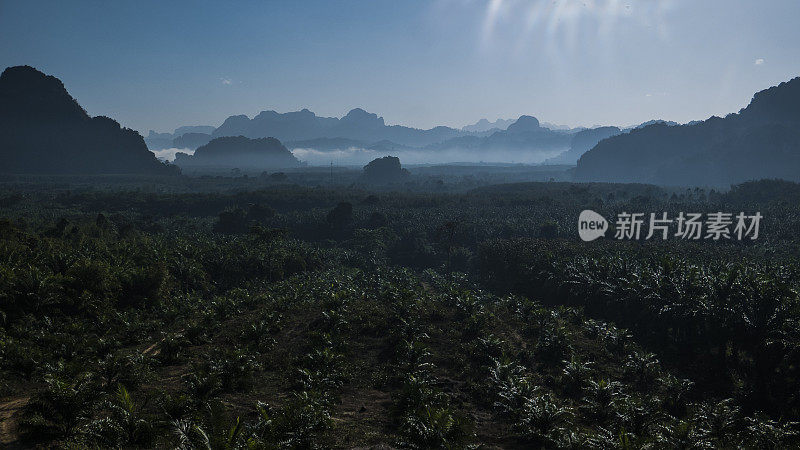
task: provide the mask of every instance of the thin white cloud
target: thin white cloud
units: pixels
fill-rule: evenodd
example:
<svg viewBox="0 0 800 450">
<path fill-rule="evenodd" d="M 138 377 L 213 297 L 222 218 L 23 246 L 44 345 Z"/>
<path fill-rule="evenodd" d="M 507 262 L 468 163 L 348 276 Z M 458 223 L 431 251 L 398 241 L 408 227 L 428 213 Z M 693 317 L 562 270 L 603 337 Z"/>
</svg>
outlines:
<svg viewBox="0 0 800 450">
<path fill-rule="evenodd" d="M 766 62 L 765 61 L 763 58 L 759 58 L 755 60 L 754 64 L 757 65 L 762 65 Z"/>
<path fill-rule="evenodd" d="M 486 9 L 483 26 L 482 35 L 482 43 L 484 46 L 488 45 L 492 37 L 496 25 L 503 13 L 502 9 L 504 5 L 502 0 L 489 0 Z"/>
<path fill-rule="evenodd" d="M 660 0 L 656 2 L 647 2 L 635 3 L 631 0 L 482 0 L 486 6 L 483 15 L 482 38 L 481 42 L 484 51 L 490 50 L 493 45 L 507 45 L 508 43 L 495 42 L 493 38 L 502 36 L 497 31 L 519 27 L 520 31 L 516 45 L 519 52 L 527 51 L 529 45 L 541 45 L 557 54 L 567 51 L 574 51 L 579 45 L 583 45 L 587 40 L 580 35 L 584 30 L 595 29 L 597 36 L 588 42 L 598 41 L 609 45 L 619 21 L 632 21 L 657 33 L 659 38 L 665 41 L 670 37 L 666 18 L 675 0 Z M 543 36 L 536 36 L 540 30 Z M 468 0 L 462 0 L 469 4 Z"/>
<path fill-rule="evenodd" d="M 378 157 L 381 156 L 377 151 L 353 147 L 349 147 L 351 148 L 326 151 L 322 151 L 311 148 L 295 148 L 291 150 L 294 156 L 302 161 L 312 165 L 326 165 L 332 163 L 337 164 L 354 165 L 365 164 Z"/>
</svg>

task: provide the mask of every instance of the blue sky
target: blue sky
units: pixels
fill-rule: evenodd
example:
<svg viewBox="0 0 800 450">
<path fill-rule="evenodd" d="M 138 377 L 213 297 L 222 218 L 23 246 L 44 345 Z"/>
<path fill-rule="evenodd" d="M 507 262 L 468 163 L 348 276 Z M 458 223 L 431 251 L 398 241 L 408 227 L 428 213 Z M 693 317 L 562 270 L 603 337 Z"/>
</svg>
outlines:
<svg viewBox="0 0 800 450">
<path fill-rule="evenodd" d="M 181 125 L 203 124 L 218 125 L 230 114 L 255 114 L 262 110 L 292 111 L 306 107 L 320 115 L 340 116 L 357 106 L 382 115 L 387 123 L 426 127 L 442 124 L 459 127 L 485 117 L 491 120 L 531 114 L 543 121 L 574 126 L 601 124 L 627 125 L 655 118 L 684 121 L 737 111 L 759 90 L 800 75 L 800 2 L 793 0 L 748 1 L 732 0 L 509 0 L 219 1 L 72 1 L 0 0 L 0 66 L 28 64 L 62 79 L 70 92 L 93 115 L 107 115 L 134 129 L 166 131 Z"/>
</svg>

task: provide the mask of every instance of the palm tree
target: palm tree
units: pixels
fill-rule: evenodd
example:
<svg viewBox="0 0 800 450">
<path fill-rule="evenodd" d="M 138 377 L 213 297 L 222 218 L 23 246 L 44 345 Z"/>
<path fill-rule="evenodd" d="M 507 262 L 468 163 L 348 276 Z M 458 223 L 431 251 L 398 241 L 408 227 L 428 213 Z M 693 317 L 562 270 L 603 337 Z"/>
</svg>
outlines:
<svg viewBox="0 0 800 450">
<path fill-rule="evenodd" d="M 525 439 L 534 443 L 550 448 L 557 446 L 567 431 L 573 417 L 572 411 L 568 408 L 557 404 L 551 394 L 539 394 L 525 400 L 521 413 L 520 418 L 513 428 Z"/>
</svg>

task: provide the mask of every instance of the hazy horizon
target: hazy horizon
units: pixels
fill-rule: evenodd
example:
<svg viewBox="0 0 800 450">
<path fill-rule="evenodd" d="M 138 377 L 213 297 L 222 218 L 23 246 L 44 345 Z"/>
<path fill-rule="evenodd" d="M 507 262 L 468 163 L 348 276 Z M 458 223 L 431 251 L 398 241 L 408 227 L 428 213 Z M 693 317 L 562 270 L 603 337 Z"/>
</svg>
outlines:
<svg viewBox="0 0 800 450">
<path fill-rule="evenodd" d="M 478 121 L 531 115 L 550 123 L 577 126 L 611 125 L 628 126 L 653 119 L 683 122 L 739 111 L 756 92 L 800 74 L 800 30 L 794 22 L 800 15 L 800 3 L 785 0 L 766 3 L 715 0 L 701 3 L 684 0 L 639 3 L 614 0 L 594 1 L 439 0 L 430 2 L 250 2 L 231 4 L 175 2 L 34 2 L 0 3 L 0 59 L 4 66 L 30 65 L 62 79 L 70 93 L 93 115 L 106 115 L 135 130 L 168 132 L 179 126 L 199 124 L 219 126 L 228 115 L 254 115 L 263 110 L 294 111 L 307 108 L 321 116 L 340 117 L 356 106 L 384 117 L 387 123 L 422 128 L 444 125 L 459 128 Z"/>
</svg>

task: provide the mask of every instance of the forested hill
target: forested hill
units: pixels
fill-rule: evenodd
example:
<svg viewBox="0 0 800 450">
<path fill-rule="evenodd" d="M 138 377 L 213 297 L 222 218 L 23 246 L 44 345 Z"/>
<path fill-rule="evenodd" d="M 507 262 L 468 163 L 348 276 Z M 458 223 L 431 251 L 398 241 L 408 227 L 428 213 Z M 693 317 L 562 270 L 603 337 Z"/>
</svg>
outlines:
<svg viewBox="0 0 800 450">
<path fill-rule="evenodd" d="M 724 118 L 712 117 L 696 124 L 677 126 L 655 124 L 604 140 L 580 158 L 576 171 L 576 179 L 582 181 L 640 182 L 673 185 L 711 185 L 724 186 L 744 181 L 763 178 L 800 179 L 800 77 L 757 93 L 749 105 L 737 114 L 730 114 Z"/>
<path fill-rule="evenodd" d="M 215 138 L 205 145 L 199 147 L 193 155 L 177 153 L 175 163 L 182 167 L 196 166 L 213 167 L 283 168 L 295 167 L 300 165 L 299 161 L 292 154 L 281 142 L 274 138 L 268 138 L 250 139 L 243 136 Z"/>
<path fill-rule="evenodd" d="M 178 172 L 177 168 L 159 162 L 148 149 L 142 137 L 136 131 L 122 127 L 113 119 L 101 116 L 91 118 L 67 91 L 60 79 L 45 74 L 29 66 L 8 67 L 0 76 L 0 143 L 0 172 L 11 173 L 81 174 L 114 173 L 169 174 Z"/>
</svg>

